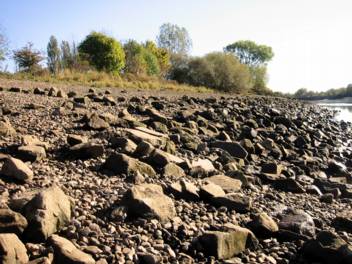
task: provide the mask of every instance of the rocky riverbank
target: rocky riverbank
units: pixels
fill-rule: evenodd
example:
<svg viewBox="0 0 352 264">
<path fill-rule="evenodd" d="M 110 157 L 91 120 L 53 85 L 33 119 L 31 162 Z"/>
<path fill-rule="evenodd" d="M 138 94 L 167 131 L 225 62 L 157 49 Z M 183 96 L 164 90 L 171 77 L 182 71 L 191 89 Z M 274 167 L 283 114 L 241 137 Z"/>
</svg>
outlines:
<svg viewBox="0 0 352 264">
<path fill-rule="evenodd" d="M 0 93 L 0 143 L 0 259 L 2 263 L 138 263 L 352 263 L 352 220 L 351 216 L 352 180 L 351 124 L 334 120 L 332 112 L 294 100 L 260 97 L 241 97 L 214 95 L 179 95 L 168 92 L 153 92 L 91 89 L 4 87 Z"/>
</svg>

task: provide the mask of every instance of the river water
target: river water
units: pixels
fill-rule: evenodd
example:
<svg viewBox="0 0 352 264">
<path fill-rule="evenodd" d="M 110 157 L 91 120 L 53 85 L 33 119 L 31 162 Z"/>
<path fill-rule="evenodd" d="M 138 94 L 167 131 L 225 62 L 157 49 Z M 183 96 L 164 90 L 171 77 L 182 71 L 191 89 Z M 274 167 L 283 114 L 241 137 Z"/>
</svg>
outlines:
<svg viewBox="0 0 352 264">
<path fill-rule="evenodd" d="M 338 120 L 343 120 L 345 121 L 352 122 L 352 97 L 348 97 L 346 98 L 335 100 L 325 100 L 317 101 L 313 102 L 321 106 L 329 108 L 329 109 L 338 110 L 338 111 L 335 117 Z"/>
</svg>

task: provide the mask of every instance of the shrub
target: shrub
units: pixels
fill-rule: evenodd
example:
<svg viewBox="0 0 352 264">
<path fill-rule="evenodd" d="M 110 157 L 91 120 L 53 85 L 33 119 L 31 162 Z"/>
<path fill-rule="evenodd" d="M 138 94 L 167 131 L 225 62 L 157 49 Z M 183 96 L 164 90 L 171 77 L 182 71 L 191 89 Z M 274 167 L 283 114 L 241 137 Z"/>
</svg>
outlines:
<svg viewBox="0 0 352 264">
<path fill-rule="evenodd" d="M 109 72 L 116 74 L 120 72 L 125 65 L 125 54 L 123 49 L 121 45 L 117 40 L 102 33 L 93 32 L 84 39 L 77 48 L 81 57 L 88 60 L 90 64 L 94 66 L 97 70 Z"/>
<path fill-rule="evenodd" d="M 215 52 L 206 55 L 201 58 L 195 58 L 179 63 L 177 67 L 173 69 L 172 76 L 173 79 L 179 82 L 186 83 L 197 86 L 205 86 L 226 92 L 241 93 L 247 93 L 252 86 L 250 72 L 248 66 L 241 64 L 233 55 L 220 52 Z"/>
<path fill-rule="evenodd" d="M 18 50 L 15 50 L 13 54 L 13 58 L 18 67 L 20 71 L 30 72 L 32 73 L 40 70 L 41 68 L 40 63 L 44 58 L 39 51 L 35 50 L 32 43 L 28 43 L 26 46 Z"/>
</svg>

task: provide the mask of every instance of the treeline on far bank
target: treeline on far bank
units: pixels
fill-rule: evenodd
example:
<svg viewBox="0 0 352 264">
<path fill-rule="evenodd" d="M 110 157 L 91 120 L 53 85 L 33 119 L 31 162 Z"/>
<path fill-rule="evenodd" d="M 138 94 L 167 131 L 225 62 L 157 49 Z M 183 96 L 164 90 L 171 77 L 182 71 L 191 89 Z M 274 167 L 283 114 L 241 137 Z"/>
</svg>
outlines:
<svg viewBox="0 0 352 264">
<path fill-rule="evenodd" d="M 267 64 L 274 56 L 272 49 L 265 45 L 260 45 L 248 40 L 238 41 L 228 45 L 221 51 L 211 53 L 198 57 L 189 56 L 192 45 L 192 41 L 186 29 L 170 23 L 165 23 L 160 28 L 156 41 L 147 41 L 140 43 L 134 40 L 121 42 L 112 37 L 100 32 L 92 32 L 79 43 L 70 43 L 64 40 L 60 42 L 55 36 L 51 36 L 47 45 L 46 54 L 34 48 L 30 42 L 24 47 L 7 53 L 14 61 L 17 67 L 16 73 L 7 75 L 27 77 L 29 76 L 33 79 L 50 81 L 54 80 L 73 81 L 84 84 L 99 84 L 99 86 L 135 86 L 139 88 L 157 88 L 158 85 L 165 88 L 182 86 L 204 88 L 209 88 L 223 92 L 250 94 L 275 95 L 267 86 Z M 5 45 L 0 45 L 4 49 Z"/>
<path fill-rule="evenodd" d="M 303 100 L 314 100 L 335 99 L 341 99 L 347 97 L 352 97 L 352 84 L 348 84 L 347 87 L 337 88 L 333 88 L 326 91 L 317 92 L 311 91 L 305 88 L 301 88 L 295 92 L 292 96 L 295 98 Z"/>
</svg>

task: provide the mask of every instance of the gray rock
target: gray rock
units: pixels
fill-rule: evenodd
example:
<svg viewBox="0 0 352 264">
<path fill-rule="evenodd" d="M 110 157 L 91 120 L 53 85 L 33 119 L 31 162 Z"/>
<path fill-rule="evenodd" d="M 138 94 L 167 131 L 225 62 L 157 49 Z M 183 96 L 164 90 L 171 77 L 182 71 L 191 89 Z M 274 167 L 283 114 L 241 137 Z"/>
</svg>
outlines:
<svg viewBox="0 0 352 264">
<path fill-rule="evenodd" d="M 315 235 L 315 225 L 312 217 L 306 213 L 301 210 L 297 210 L 289 208 L 289 209 L 285 210 L 281 216 L 281 219 L 278 225 L 279 225 L 279 229 L 280 231 L 285 230 L 301 235 L 312 237 Z"/>
<path fill-rule="evenodd" d="M 279 230 L 277 223 L 267 214 L 263 212 L 254 216 L 253 220 L 248 224 L 249 228 L 259 237 L 270 237 Z"/>
<path fill-rule="evenodd" d="M 162 174 L 164 178 L 180 178 L 185 177 L 185 173 L 183 169 L 177 165 L 173 163 L 167 163 L 169 164 L 165 165 L 162 171 Z"/>
<path fill-rule="evenodd" d="M 172 199 L 164 194 L 161 186 L 153 184 L 143 184 L 139 185 L 134 186 L 126 192 L 121 202 L 121 204 L 127 208 L 128 215 L 131 217 L 156 218 L 164 222 L 171 220 L 176 214 L 175 208 Z"/>
<path fill-rule="evenodd" d="M 169 189 L 177 198 L 182 199 L 195 201 L 199 199 L 199 189 L 192 183 L 185 180 L 180 180 L 170 185 Z"/>
<path fill-rule="evenodd" d="M 18 148 L 18 156 L 24 161 L 28 161 L 32 162 L 41 160 L 46 158 L 46 153 L 45 148 L 40 146 L 34 145 L 28 145 L 26 146 L 22 146 Z"/>
<path fill-rule="evenodd" d="M 127 138 L 121 137 L 113 137 L 109 139 L 112 146 L 117 148 L 121 148 L 122 152 L 124 153 L 131 154 L 137 149 L 137 145 L 131 140 Z"/>
<path fill-rule="evenodd" d="M 86 136 L 70 134 L 68 135 L 66 140 L 69 145 L 72 146 L 83 143 L 87 143 L 88 142 L 88 138 Z"/>
<path fill-rule="evenodd" d="M 85 143 L 82 143 L 74 145 L 69 149 L 69 156 L 73 158 L 80 159 L 85 159 L 96 158 L 102 156 L 104 153 L 104 149 L 103 145 L 89 142 Z"/>
<path fill-rule="evenodd" d="M 198 236 L 197 242 L 199 243 L 201 251 L 203 251 L 206 255 L 210 256 L 214 256 L 218 259 L 222 260 L 231 258 L 237 255 L 242 252 L 247 248 L 255 248 L 258 243 L 255 237 L 252 232 L 245 228 L 236 227 L 236 229 L 229 232 L 212 231 L 208 231 L 199 237 Z"/>
<path fill-rule="evenodd" d="M 105 120 L 101 118 L 95 113 L 94 113 L 88 118 L 87 125 L 90 129 L 98 130 L 102 130 L 106 129 L 110 127 L 109 123 L 105 121 Z"/>
<path fill-rule="evenodd" d="M 235 211 L 240 213 L 244 213 L 248 212 L 251 208 L 252 204 L 252 202 L 251 198 L 243 194 L 239 193 L 229 193 L 224 196 L 218 196 L 211 199 L 211 203 L 219 207 L 223 206 L 229 209 L 230 210 L 235 210 Z"/>
<path fill-rule="evenodd" d="M 130 157 L 124 154 L 117 153 L 119 154 L 112 154 L 106 161 L 103 166 L 104 169 L 108 169 L 117 174 L 125 174 L 127 175 L 131 173 L 135 173 L 138 171 L 143 175 L 147 175 L 152 177 L 157 175 L 156 174 L 153 168 L 149 165 L 136 159 Z"/>
<path fill-rule="evenodd" d="M 248 154 L 247 152 L 239 143 L 235 142 L 220 141 L 216 141 L 211 143 L 211 147 L 218 148 L 222 149 L 226 151 L 231 155 L 236 158 L 238 158 L 245 159 L 246 158 Z"/>
<path fill-rule="evenodd" d="M 240 180 L 234 179 L 230 177 L 223 175 L 216 175 L 203 179 L 206 181 L 208 181 L 220 186 L 225 192 L 236 192 L 240 190 L 241 190 L 242 183 Z"/>
<path fill-rule="evenodd" d="M 53 186 L 42 191 L 36 194 L 33 199 L 28 202 L 23 209 L 24 215 L 28 221 L 28 227 L 25 231 L 26 237 L 31 241 L 44 241 L 50 236 L 58 231 L 67 224 L 68 224 L 71 219 L 71 203 L 69 198 L 58 186 Z"/>
<path fill-rule="evenodd" d="M 11 157 L 11 158 L 6 159 L 1 170 L 1 174 L 9 178 L 10 179 L 15 179 L 21 182 L 29 182 L 31 181 L 33 177 L 33 173 L 31 169 L 24 163 L 21 160 L 17 159 Z"/>
<path fill-rule="evenodd" d="M 200 192 L 200 196 L 203 200 L 207 201 L 211 201 L 213 197 L 220 197 L 225 196 L 225 193 L 223 189 L 218 185 L 211 182 L 205 182 L 205 183 L 201 185 Z"/>
<path fill-rule="evenodd" d="M 311 260 L 316 262 L 318 261 L 322 263 L 328 264 L 332 263 L 341 264 L 352 264 L 352 246 L 344 241 L 344 240 L 337 235 L 329 231 L 322 231 L 317 234 L 316 239 L 313 239 L 306 242 L 303 247 L 303 254 Z"/>
</svg>

